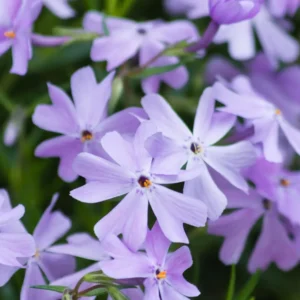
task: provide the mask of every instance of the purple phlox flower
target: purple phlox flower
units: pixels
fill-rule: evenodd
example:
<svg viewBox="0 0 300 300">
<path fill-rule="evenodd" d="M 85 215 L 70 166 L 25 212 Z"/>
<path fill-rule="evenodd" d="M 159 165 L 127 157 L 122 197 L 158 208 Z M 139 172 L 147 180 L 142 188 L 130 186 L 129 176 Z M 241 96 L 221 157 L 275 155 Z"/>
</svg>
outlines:
<svg viewBox="0 0 300 300">
<path fill-rule="evenodd" d="M 18 107 L 18 108 L 14 110 L 5 128 L 3 140 L 4 140 L 4 144 L 9 147 L 14 145 L 16 142 L 18 138 L 24 122 L 25 118 L 25 114 L 24 110 L 20 107 Z"/>
<path fill-rule="evenodd" d="M 287 33 L 283 27 L 272 17 L 265 7 L 262 7 L 260 11 L 253 19 L 240 22 L 240 23 L 221 26 L 214 40 L 216 44 L 228 42 L 229 48 L 229 52 L 232 58 L 239 60 L 245 60 L 254 58 L 256 52 L 254 31 L 255 30 L 264 52 L 270 61 L 273 67 L 277 67 L 280 61 L 287 63 L 295 61 L 299 54 L 299 46 L 297 41 Z"/>
<path fill-rule="evenodd" d="M 256 186 L 256 189 L 267 198 L 276 201 L 279 212 L 289 220 L 293 224 L 300 225 L 300 219 L 299 215 L 300 207 L 299 201 L 300 189 L 300 171 L 289 171 L 280 164 L 271 163 L 263 159 L 259 159 L 255 165 L 251 167 L 247 173 L 247 177 L 251 179 Z"/>
<path fill-rule="evenodd" d="M 111 235 L 102 242 L 105 249 L 113 259 L 108 261 L 101 262 L 100 265 L 104 273 L 113 278 L 119 279 L 134 278 L 144 278 L 145 294 L 144 299 L 160 300 L 175 299 L 173 300 L 188 299 L 184 296 L 191 297 L 197 297 L 200 293 L 197 287 L 187 282 L 183 276 L 183 272 L 192 266 L 192 259 L 190 251 L 187 246 L 183 246 L 173 253 L 167 253 L 171 243 L 164 235 L 157 222 L 150 232 L 148 230 L 145 246 L 145 252 L 133 252 L 115 236 Z"/>
<path fill-rule="evenodd" d="M 146 150 L 144 145 L 147 138 L 157 132 L 155 127 L 149 120 L 141 124 L 137 131 L 133 141 L 129 143 L 117 132 L 107 133 L 101 140 L 102 146 L 115 163 L 87 153 L 80 154 L 75 160 L 73 168 L 76 172 L 87 179 L 87 184 L 72 191 L 71 196 L 78 200 L 88 203 L 98 203 L 119 196 L 127 194 L 125 198 L 109 213 L 96 224 L 94 229 L 98 238 L 102 241 L 104 237 L 112 233 L 117 235 L 123 233 L 124 241 L 134 250 L 138 249 L 146 238 L 148 218 L 148 202 L 149 202 L 165 235 L 172 241 L 188 243 L 188 239 L 183 227 L 183 223 L 198 227 L 205 225 L 207 214 L 206 206 L 201 201 L 174 191 L 163 186 L 160 184 L 170 184 L 184 181 L 193 178 L 199 174 L 199 170 L 182 171 L 169 175 L 168 170 L 168 161 L 152 171 L 152 158 Z"/>
<path fill-rule="evenodd" d="M 62 135 L 45 141 L 36 148 L 35 154 L 39 157 L 60 157 L 60 163 L 58 172 L 60 177 L 66 181 L 72 181 L 77 178 L 77 174 L 73 171 L 72 166 L 75 157 L 81 152 L 91 152 L 98 155 L 103 155 L 100 143 L 101 137 L 107 132 L 116 130 L 122 133 L 133 133 L 140 123 L 132 113 L 139 115 L 142 114 L 142 110 L 138 108 L 132 108 L 126 109 L 107 118 L 107 107 L 111 94 L 112 84 L 114 73 L 110 73 L 99 85 L 97 82 L 95 76 L 91 67 L 86 67 L 79 70 L 72 75 L 71 82 L 71 86 L 74 102 L 74 104 L 66 93 L 52 84 L 48 84 L 49 94 L 53 104 L 51 105 L 38 105 L 32 117 L 34 124 L 43 129 L 54 132 L 61 133 Z"/>
<path fill-rule="evenodd" d="M 115 69 L 138 54 L 139 56 L 139 65 L 144 66 L 168 46 L 184 40 L 191 42 L 198 40 L 199 36 L 196 28 L 190 21 L 174 21 L 169 23 L 158 21 L 152 21 L 140 23 L 129 20 L 107 17 L 107 26 L 109 30 L 109 36 L 103 36 L 96 39 L 93 44 L 91 52 L 91 58 L 95 61 L 107 61 L 107 70 Z M 149 93 L 158 91 L 161 81 L 176 89 L 182 88 L 188 82 L 188 71 L 183 65 L 174 70 L 166 73 L 149 77 L 142 81 L 142 85 L 144 92 Z M 97 27 L 99 28 L 97 32 L 101 34 L 103 23 L 103 16 L 94 12 L 87 15 L 84 22 L 84 29 L 95 32 Z M 149 67 L 162 66 L 175 64 L 179 62 L 178 58 L 174 56 L 162 56 L 150 64 Z M 120 52 L 118 49 L 124 49 Z"/>
<path fill-rule="evenodd" d="M 0 286 L 4 286 L 11 277 L 19 268 L 23 268 L 23 260 L 32 256 L 35 252 L 35 246 L 33 237 L 27 233 L 24 227 L 20 221 L 20 219 L 24 214 L 25 210 L 23 205 L 19 205 L 14 208 L 12 208 L 8 194 L 5 190 L 1 189 L 0 192 Z"/>
<path fill-rule="evenodd" d="M 251 230 L 260 218 L 263 218 L 263 222 L 262 229 L 248 263 L 248 270 L 252 273 L 258 270 L 266 270 L 273 261 L 280 269 L 287 271 L 297 265 L 298 261 L 298 256 L 294 240 L 289 236 L 289 232 L 286 227 L 281 215 L 278 212 L 276 202 L 272 199 L 269 200 L 251 188 L 249 195 L 245 194 L 233 187 L 223 188 L 223 192 L 228 196 L 228 209 L 237 209 L 228 214 L 222 216 L 216 221 L 209 223 L 208 232 L 213 235 L 222 236 L 225 238 L 224 242 L 220 251 L 220 258 L 223 263 L 227 265 L 238 263 L 246 244 L 246 242 Z"/>
<path fill-rule="evenodd" d="M 287 15 L 291 16 L 294 15 L 298 8 L 299 8 L 300 4 L 299 0 L 280 0 L 282 1 L 274 0 L 268 0 L 268 7 L 270 12 L 276 17 L 281 18 Z"/>
<path fill-rule="evenodd" d="M 70 1 L 68 0 L 42 0 L 44 5 L 57 16 L 63 19 L 65 19 L 73 17 L 75 14 L 75 12 L 71 7 L 68 2 Z"/>
<path fill-rule="evenodd" d="M 67 244 L 61 244 L 55 245 L 49 248 L 48 251 L 56 253 L 67 254 L 72 256 L 79 257 L 95 261 L 101 261 L 109 258 L 103 249 L 99 240 L 94 238 L 88 234 L 84 233 L 77 233 L 72 235 L 67 238 Z"/>
<path fill-rule="evenodd" d="M 194 19 L 209 16 L 209 0 L 200 0 L 202 1 L 194 0 L 165 0 L 165 6 L 169 13 L 174 14 L 186 14 L 189 18 Z"/>
<path fill-rule="evenodd" d="M 239 188 L 246 192 L 248 188 L 247 183 L 239 172 L 254 163 L 256 157 L 254 149 L 250 142 L 245 141 L 226 146 L 212 146 L 220 140 L 228 133 L 235 123 L 236 117 L 231 114 L 220 112 L 214 113 L 215 102 L 212 88 L 207 88 L 204 92 L 200 99 L 195 118 L 193 132 L 189 129 L 166 101 L 161 96 L 154 94 L 145 96 L 142 101 L 142 105 L 149 116 L 151 121 L 155 123 L 159 132 L 154 135 L 147 140 L 146 147 L 155 159 L 154 160 L 152 169 L 155 173 L 162 165 L 166 165 L 168 169 L 164 169 L 165 174 L 171 174 L 177 171 L 187 162 L 187 170 L 195 168 L 200 169 L 200 174 L 193 179 L 185 182 L 184 189 L 184 194 L 204 201 L 208 208 L 208 217 L 211 219 L 217 219 L 225 209 L 227 201 L 225 196 L 215 183 L 211 177 L 208 166 L 216 170 L 230 182 Z"/>
<path fill-rule="evenodd" d="M 251 19 L 257 15 L 261 8 L 263 0 L 209 0 L 210 16 L 216 23 L 221 24 L 230 24 L 240 22 L 246 20 Z"/>
<path fill-rule="evenodd" d="M 36 252 L 29 260 L 27 264 L 25 276 L 21 292 L 20 300 L 39 299 L 43 299 L 43 290 L 33 289 L 29 287 L 36 285 L 42 285 L 46 284 L 43 274 L 47 277 L 50 282 L 71 273 L 75 272 L 75 261 L 74 257 L 57 253 L 49 252 L 48 250 L 51 246 L 54 243 L 67 233 L 71 226 L 71 221 L 59 211 L 51 212 L 56 203 L 58 197 L 57 193 L 52 199 L 51 203 L 42 216 L 34 231 L 33 235 L 36 246 Z"/>
<path fill-rule="evenodd" d="M 286 118 L 284 113 L 285 107 L 285 102 L 282 101 L 275 104 L 271 103 L 264 97 L 256 92 L 251 85 L 249 79 L 244 76 L 238 76 L 232 81 L 231 86 L 232 89 L 219 82 L 214 85 L 214 89 L 217 100 L 226 105 L 226 106 L 219 109 L 222 111 L 228 112 L 244 118 L 252 122 L 254 127 L 254 135 L 251 139 L 253 143 L 262 145 L 264 155 L 267 160 L 273 162 L 281 162 L 283 159 L 283 154 L 280 145 L 280 135 L 282 132 L 290 144 L 299 155 L 300 153 L 300 131 L 291 124 Z"/>
</svg>

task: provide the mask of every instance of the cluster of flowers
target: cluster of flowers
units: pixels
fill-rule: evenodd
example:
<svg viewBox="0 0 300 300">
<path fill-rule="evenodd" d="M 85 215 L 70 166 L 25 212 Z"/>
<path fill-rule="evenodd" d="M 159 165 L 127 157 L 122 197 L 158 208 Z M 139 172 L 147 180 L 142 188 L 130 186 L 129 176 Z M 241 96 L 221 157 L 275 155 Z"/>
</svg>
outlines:
<svg viewBox="0 0 300 300">
<path fill-rule="evenodd" d="M 300 154 L 299 86 L 295 79 L 300 76 L 300 69 L 295 65 L 277 72 L 278 62 L 293 62 L 299 54 L 299 44 L 288 34 L 289 24 L 274 21 L 296 11 L 300 3 L 292 0 L 246 1 L 233 0 L 225 1 L 167 0 L 166 5 L 172 13 L 185 13 L 192 18 L 210 15 L 212 21 L 201 39 L 194 24 L 187 21 L 154 21 L 139 23 L 129 20 L 107 17 L 95 12 L 88 12 L 84 19 L 83 30 L 100 35 L 93 42 L 91 57 L 93 61 L 106 61 L 109 74 L 101 83 L 97 83 L 92 67 L 85 67 L 74 73 L 71 79 L 72 100 L 64 91 L 51 84 L 47 84 L 52 104 L 37 105 L 32 118 L 36 126 L 61 135 L 41 143 L 34 154 L 39 157 L 60 157 L 58 175 L 68 183 L 82 175 L 87 184 L 72 191 L 70 196 L 82 202 L 96 203 L 121 196 L 125 197 L 93 227 L 98 240 L 83 232 L 69 236 L 67 244 L 53 245 L 71 228 L 71 221 L 60 212 L 52 212 L 57 196 L 51 202 L 32 235 L 28 234 L 20 221 L 25 209 L 20 205 L 12 209 L 6 191 L 0 193 L 0 285 L 4 285 L 19 268 L 27 268 L 20 299 L 57 299 L 57 293 L 29 288 L 33 286 L 46 284 L 45 277 L 54 285 L 64 285 L 72 289 L 83 275 L 100 269 L 107 275 L 117 280 L 129 280 L 139 287 L 125 289 L 124 294 L 130 299 L 173 300 L 199 296 L 199 290 L 184 279 L 182 273 L 193 264 L 189 248 L 185 245 L 172 253 L 167 253 L 171 243 L 189 243 L 183 224 L 202 228 L 208 220 L 208 233 L 225 237 L 219 258 L 226 264 L 236 264 L 239 260 L 251 229 L 258 220 L 263 218 L 262 231 L 249 261 L 249 271 L 264 270 L 273 262 L 284 271 L 296 266 L 300 257 L 300 205 L 298 200 L 300 192 L 300 172 L 288 170 L 295 153 Z M 107 109 L 117 68 L 138 54 L 140 67 L 155 67 L 179 63 L 179 57 L 159 55 L 169 46 L 185 40 L 193 46 L 187 50 L 203 55 L 202 51 L 211 42 L 228 42 L 231 58 L 242 60 L 254 58 L 239 69 L 220 57 L 213 58 L 207 66 L 206 78 L 209 85 L 200 97 L 192 132 L 167 102 L 158 93 L 161 81 L 176 89 L 184 86 L 188 80 L 188 70 L 183 66 L 162 74 L 150 76 L 142 81 L 142 88 L 146 94 L 141 101 L 142 108 L 132 107 L 108 116 Z M 32 34 L 32 26 L 42 7 L 42 1 L 2 1 L 0 5 L 1 27 L 0 54 L 12 46 L 14 63 L 12 72 L 25 75 L 31 54 L 31 42 L 52 45 L 64 43 L 69 37 L 45 37 Z M 58 15 L 67 17 L 72 14 L 65 1 L 57 1 L 57 7 L 45 1 Z M 80 257 L 97 262 L 88 268 L 75 273 L 75 257 Z M 264 53 L 256 54 L 253 29 L 257 32 Z M 148 203 L 157 220 L 150 231 L 148 225 Z M 184 182 L 183 193 L 177 192 L 163 185 Z M 226 207 L 231 209 L 231 213 L 221 216 Z"/>
</svg>

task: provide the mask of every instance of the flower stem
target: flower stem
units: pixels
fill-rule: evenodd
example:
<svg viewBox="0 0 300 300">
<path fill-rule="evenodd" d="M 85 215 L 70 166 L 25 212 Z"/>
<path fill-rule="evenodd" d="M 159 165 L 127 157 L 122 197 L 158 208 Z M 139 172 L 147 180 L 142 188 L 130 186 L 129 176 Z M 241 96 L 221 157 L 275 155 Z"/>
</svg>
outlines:
<svg viewBox="0 0 300 300">
<path fill-rule="evenodd" d="M 235 288 L 236 276 L 236 270 L 235 265 L 232 265 L 231 269 L 231 273 L 229 285 L 227 295 L 226 300 L 233 300 Z"/>
</svg>

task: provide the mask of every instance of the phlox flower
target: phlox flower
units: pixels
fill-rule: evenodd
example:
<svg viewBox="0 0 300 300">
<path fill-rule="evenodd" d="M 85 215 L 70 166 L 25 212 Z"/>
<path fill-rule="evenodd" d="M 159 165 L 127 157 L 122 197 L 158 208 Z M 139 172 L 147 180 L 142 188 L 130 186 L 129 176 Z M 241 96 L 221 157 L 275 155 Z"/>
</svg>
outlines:
<svg viewBox="0 0 300 300">
<path fill-rule="evenodd" d="M 184 194 L 203 200 L 208 208 L 208 217 L 211 219 L 217 219 L 225 209 L 227 201 L 225 196 L 212 179 L 208 166 L 214 169 L 234 185 L 246 192 L 249 187 L 240 172 L 243 169 L 255 162 L 256 155 L 250 142 L 245 141 L 226 146 L 215 146 L 213 145 L 223 138 L 233 126 L 236 119 L 234 115 L 221 112 L 214 113 L 215 103 L 214 96 L 212 88 L 207 88 L 204 92 L 200 99 L 195 118 L 193 132 L 189 129 L 166 101 L 161 96 L 154 94 L 145 96 L 142 100 L 142 105 L 149 116 L 151 121 L 155 123 L 159 132 L 154 135 L 147 140 L 146 147 L 155 159 L 153 163 L 153 171 L 160 169 L 162 165 L 166 165 L 164 172 L 173 173 L 187 163 L 187 169 L 198 168 L 200 174 L 193 179 L 185 182 L 184 189 Z"/>
<path fill-rule="evenodd" d="M 299 214 L 300 208 L 299 200 L 300 190 L 300 171 L 289 171 L 281 164 L 271 163 L 263 159 L 259 159 L 256 164 L 249 169 L 246 176 L 255 184 L 258 191 L 267 198 L 276 202 L 279 212 L 293 224 L 296 225 L 300 225 L 300 218 Z"/>
<path fill-rule="evenodd" d="M 115 236 L 108 236 L 103 242 L 103 246 L 106 251 L 113 259 L 99 263 L 104 273 L 113 278 L 119 279 L 134 278 L 144 278 L 145 294 L 144 299 L 159 300 L 174 300 L 189 299 L 185 297 L 197 297 L 200 293 L 197 287 L 187 282 L 183 276 L 183 272 L 192 266 L 192 259 L 190 251 L 187 246 L 183 246 L 173 253 L 168 253 L 171 242 L 165 237 L 157 222 L 150 232 L 148 230 L 145 246 L 145 252 L 133 252 Z"/>
<path fill-rule="evenodd" d="M 94 229 L 98 238 L 102 241 L 104 237 L 112 233 L 117 235 L 122 233 L 125 241 L 133 250 L 139 249 L 146 237 L 148 220 L 148 204 L 149 202 L 164 233 L 171 241 L 189 243 L 183 227 L 183 223 L 198 227 L 202 226 L 206 223 L 207 211 L 206 207 L 201 201 L 174 191 L 163 186 L 160 184 L 170 184 L 187 180 L 193 178 L 198 174 L 198 170 L 184 171 L 174 174 L 169 174 L 164 171 L 168 169 L 168 162 L 152 171 L 152 158 L 145 148 L 145 140 L 157 131 L 151 122 L 147 121 L 141 124 L 136 133 L 134 139 L 131 143 L 127 141 L 117 132 L 107 133 L 101 140 L 102 147 L 115 162 L 111 162 L 88 153 L 81 153 L 75 160 L 73 167 L 76 172 L 87 179 L 87 184 L 70 192 L 71 196 L 78 200 L 88 203 L 95 203 L 126 194 L 125 198 L 109 213 L 96 224 Z"/>
<path fill-rule="evenodd" d="M 299 46 L 297 41 L 287 33 L 283 27 L 279 24 L 267 10 L 264 6 L 260 11 L 253 19 L 244 21 L 234 24 L 222 25 L 214 39 L 214 42 L 218 44 L 227 42 L 229 47 L 229 52 L 231 57 L 237 60 L 247 60 L 255 57 L 256 51 L 254 31 L 256 33 L 260 42 L 264 52 L 270 61 L 273 67 L 277 67 L 280 61 L 281 62 L 289 63 L 295 61 L 299 54 Z"/>
<path fill-rule="evenodd" d="M 226 106 L 220 109 L 220 110 L 231 113 L 244 118 L 253 124 L 254 128 L 254 134 L 251 139 L 252 142 L 256 144 L 262 145 L 263 153 L 267 160 L 273 162 L 281 162 L 283 159 L 283 155 L 279 143 L 280 134 L 283 133 L 289 143 L 298 154 L 300 154 L 300 131 L 287 120 L 284 113 L 284 107 L 285 103 L 281 101 L 282 108 L 274 104 L 253 89 L 248 78 L 244 76 L 237 76 L 229 86 L 219 82 L 214 85 L 214 88 L 216 99 Z"/>
<path fill-rule="evenodd" d="M 225 265 L 237 264 L 245 247 L 247 239 L 252 229 L 259 219 L 263 218 L 262 230 L 255 245 L 248 263 L 248 270 L 252 273 L 258 270 L 266 270 L 271 263 L 275 263 L 279 268 L 285 271 L 289 270 L 298 264 L 298 256 L 295 242 L 289 235 L 290 232 L 287 227 L 285 221 L 279 213 L 277 203 L 272 199 L 266 199 L 264 195 L 253 189 L 251 189 L 248 195 L 245 194 L 233 187 L 223 187 L 223 191 L 229 198 L 228 208 L 234 211 L 222 216 L 217 220 L 209 223 L 208 232 L 211 234 L 224 237 L 224 242 L 220 251 L 220 259 Z"/>
<path fill-rule="evenodd" d="M 143 66 L 147 63 L 168 46 L 184 40 L 190 42 L 196 41 L 199 37 L 196 27 L 188 21 L 175 21 L 168 23 L 160 21 L 152 21 L 140 23 L 130 20 L 107 17 L 106 20 L 109 31 L 109 35 L 99 37 L 94 41 L 91 52 L 91 57 L 93 61 L 107 61 L 107 71 L 113 70 L 137 55 L 139 56 L 139 65 Z M 163 82 L 176 89 L 182 88 L 188 82 L 188 74 L 187 70 L 183 65 L 174 70 L 163 74 L 148 77 L 142 81 L 142 87 L 145 93 L 156 92 L 159 90 L 160 83 Z M 84 29 L 95 32 L 102 34 L 103 22 L 103 15 L 93 12 L 87 14 L 84 21 Z M 179 59 L 174 56 L 161 56 L 147 67 L 153 67 L 169 65 L 178 63 Z M 95 27 L 99 28 L 96 32 Z"/>
<path fill-rule="evenodd" d="M 35 246 L 33 237 L 27 233 L 19 219 L 24 215 L 25 210 L 23 205 L 19 205 L 14 208 L 12 208 L 8 194 L 5 190 L 1 189 L 0 192 L 0 286 L 4 286 L 18 268 L 23 268 L 23 264 L 21 260 L 32 256 L 35 252 Z"/>
<path fill-rule="evenodd" d="M 122 133 L 133 133 L 140 122 L 130 113 L 140 114 L 142 110 L 133 108 L 126 109 L 107 118 L 107 107 L 111 94 L 112 84 L 114 73 L 110 73 L 99 85 L 91 67 L 86 67 L 79 70 L 72 75 L 71 82 L 71 86 L 74 104 L 67 94 L 59 88 L 49 83 L 48 86 L 49 94 L 52 101 L 52 105 L 38 105 L 32 117 L 33 123 L 42 129 L 62 134 L 62 135 L 45 141 L 36 148 L 35 155 L 39 157 L 60 157 L 60 163 L 58 172 L 60 177 L 66 181 L 72 181 L 77 178 L 77 174 L 73 171 L 72 166 L 75 157 L 81 152 L 91 152 L 100 155 L 103 153 L 99 142 L 102 136 L 107 132 L 117 130 Z"/>
</svg>

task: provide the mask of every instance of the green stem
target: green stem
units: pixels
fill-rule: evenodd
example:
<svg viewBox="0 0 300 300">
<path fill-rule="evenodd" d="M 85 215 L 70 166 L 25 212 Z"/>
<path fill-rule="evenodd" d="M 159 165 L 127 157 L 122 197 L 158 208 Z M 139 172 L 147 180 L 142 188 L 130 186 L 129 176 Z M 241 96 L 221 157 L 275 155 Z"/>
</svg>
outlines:
<svg viewBox="0 0 300 300">
<path fill-rule="evenodd" d="M 78 293 L 77 297 L 81 297 L 88 293 L 89 292 L 90 292 L 99 288 L 103 288 L 106 286 L 102 285 L 98 284 L 100 285 L 96 285 L 92 287 L 86 289 Z"/>
<path fill-rule="evenodd" d="M 0 103 L 8 112 L 12 113 L 14 110 L 14 106 L 10 100 L 4 93 L 0 91 Z"/>
<path fill-rule="evenodd" d="M 235 288 L 236 276 L 236 266 L 234 265 L 232 265 L 231 270 L 231 274 L 230 281 L 227 294 L 226 300 L 233 300 Z"/>
</svg>

